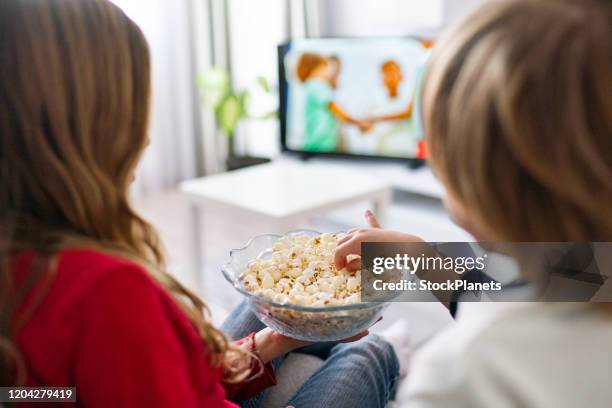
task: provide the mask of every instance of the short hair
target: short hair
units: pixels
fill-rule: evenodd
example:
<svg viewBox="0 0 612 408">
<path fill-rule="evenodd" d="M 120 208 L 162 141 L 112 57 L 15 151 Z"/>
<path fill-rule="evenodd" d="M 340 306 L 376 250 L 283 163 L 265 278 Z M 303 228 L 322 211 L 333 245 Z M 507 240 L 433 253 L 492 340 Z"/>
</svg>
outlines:
<svg viewBox="0 0 612 408">
<path fill-rule="evenodd" d="M 382 70 L 395 69 L 399 71 L 401 71 L 401 67 L 398 62 L 397 62 L 394 60 L 388 60 L 384 62 L 381 67 Z"/>
<path fill-rule="evenodd" d="M 327 60 L 319 54 L 307 52 L 301 55 L 298 62 L 296 71 L 298 79 L 302 82 L 304 82 L 309 79 L 313 72 L 319 67 L 323 65 L 327 64 Z"/>
</svg>

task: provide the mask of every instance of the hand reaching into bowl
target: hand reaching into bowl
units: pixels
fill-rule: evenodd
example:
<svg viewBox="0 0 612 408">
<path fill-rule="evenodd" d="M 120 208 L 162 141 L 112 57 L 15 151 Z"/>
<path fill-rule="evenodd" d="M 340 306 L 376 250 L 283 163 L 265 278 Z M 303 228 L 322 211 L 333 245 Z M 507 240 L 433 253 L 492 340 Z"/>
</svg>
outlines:
<svg viewBox="0 0 612 408">
<path fill-rule="evenodd" d="M 422 239 L 416 236 L 399 232 L 382 229 L 378 221 L 372 211 L 366 210 L 365 215 L 368 227 L 364 228 L 354 228 L 350 230 L 339 240 L 334 256 L 334 264 L 338 270 L 346 267 L 353 270 L 360 268 L 360 257 L 355 257 L 355 255 L 361 255 L 361 242 L 400 242 L 415 243 L 424 242 Z"/>
<path fill-rule="evenodd" d="M 365 217 L 369 227 L 365 228 L 354 228 L 348 231 L 345 236 L 339 240 L 334 254 L 334 263 L 336 267 L 340 269 L 345 267 L 350 270 L 360 269 L 361 242 L 368 242 L 412 243 L 425 243 L 424 240 L 417 236 L 399 232 L 382 229 L 375 216 L 369 209 L 365 213 Z M 455 279 L 456 275 L 453 271 L 441 270 L 435 270 L 427 276 L 431 282 L 444 282 Z M 444 306 L 448 307 L 451 297 L 448 291 L 441 290 L 431 292 Z M 423 271 L 417 271 L 416 275 L 420 278 L 424 278 Z M 429 253 L 434 256 L 438 253 L 432 248 L 428 248 L 433 252 Z"/>
</svg>

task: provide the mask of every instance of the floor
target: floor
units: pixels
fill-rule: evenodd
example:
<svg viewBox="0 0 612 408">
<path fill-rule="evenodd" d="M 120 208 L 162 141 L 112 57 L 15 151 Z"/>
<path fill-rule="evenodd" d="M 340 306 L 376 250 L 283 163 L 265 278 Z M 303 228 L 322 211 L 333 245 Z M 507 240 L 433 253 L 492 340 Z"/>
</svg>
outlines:
<svg viewBox="0 0 612 408">
<path fill-rule="evenodd" d="M 210 307 L 215 322 L 219 323 L 231 308 L 240 302 L 240 296 L 222 276 L 220 266 L 228 260 L 229 250 L 243 246 L 253 236 L 268 232 L 265 225 L 251 219 L 226 219 L 217 213 L 205 213 L 199 226 L 205 234 L 201 247 L 196 248 L 194 237 L 195 217 L 190 203 L 178 192 L 169 192 L 135 200 L 136 208 L 157 227 L 164 243 L 171 272 L 186 285 L 200 294 Z M 395 192 L 392 205 L 387 214 L 385 228 L 400 230 L 418 235 L 429 241 L 467 241 L 471 238 L 449 220 L 439 200 Z M 419 344 L 450 321 L 447 311 L 438 303 L 395 303 L 388 308 L 382 321 L 372 331 L 380 330 L 388 326 L 398 319 L 405 319 L 414 329 L 413 342 Z M 350 207 L 322 218 L 317 218 L 302 227 L 325 232 L 339 231 L 363 224 L 362 212 L 368 207 L 368 203 L 356 203 Z M 196 250 L 204 254 L 204 269 L 197 273 L 194 263 Z"/>
</svg>

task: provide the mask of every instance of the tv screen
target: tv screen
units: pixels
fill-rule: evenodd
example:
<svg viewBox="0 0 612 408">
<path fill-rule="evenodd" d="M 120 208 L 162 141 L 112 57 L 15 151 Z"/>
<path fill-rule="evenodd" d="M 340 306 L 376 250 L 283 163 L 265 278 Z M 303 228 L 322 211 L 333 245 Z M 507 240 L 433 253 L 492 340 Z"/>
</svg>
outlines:
<svg viewBox="0 0 612 408">
<path fill-rule="evenodd" d="M 419 96 L 422 79 L 429 52 L 429 44 L 413 38 L 379 39 L 325 39 L 299 39 L 280 47 L 281 132 L 283 149 L 291 151 L 318 154 L 333 154 L 402 159 L 424 159 L 427 155 L 419 109 Z"/>
</svg>

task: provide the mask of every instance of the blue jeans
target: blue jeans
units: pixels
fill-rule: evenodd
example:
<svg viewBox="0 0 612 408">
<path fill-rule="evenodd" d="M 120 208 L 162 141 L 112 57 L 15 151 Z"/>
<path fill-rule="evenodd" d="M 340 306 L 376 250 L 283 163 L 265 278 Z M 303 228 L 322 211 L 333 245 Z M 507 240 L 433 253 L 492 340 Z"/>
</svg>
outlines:
<svg viewBox="0 0 612 408">
<path fill-rule="evenodd" d="M 322 343 L 300 349 L 297 352 L 315 355 L 325 360 L 321 367 L 297 392 L 286 404 L 299 408 L 322 408 L 326 407 L 343 408 L 383 408 L 394 396 L 399 375 L 399 363 L 392 346 L 381 337 L 371 334 L 355 342 L 349 343 Z M 242 338 L 265 327 L 249 308 L 244 301 L 228 317 L 220 328 L 233 340 Z M 265 392 L 247 401 L 242 402 L 242 407 L 258 407 L 265 396 Z M 271 362 L 276 369 L 282 364 L 283 356 Z"/>
</svg>

